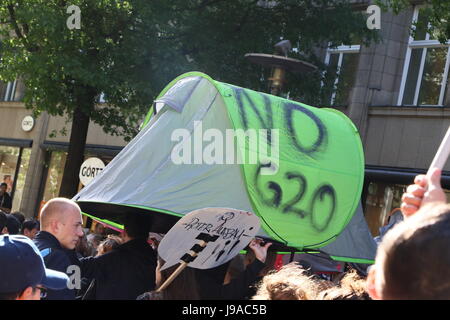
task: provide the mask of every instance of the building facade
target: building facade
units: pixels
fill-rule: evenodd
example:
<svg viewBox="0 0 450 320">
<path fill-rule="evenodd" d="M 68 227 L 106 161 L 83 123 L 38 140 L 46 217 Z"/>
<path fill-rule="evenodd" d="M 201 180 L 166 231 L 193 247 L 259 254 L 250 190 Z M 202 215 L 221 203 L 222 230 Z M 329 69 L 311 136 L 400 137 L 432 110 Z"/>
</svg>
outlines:
<svg viewBox="0 0 450 320">
<path fill-rule="evenodd" d="M 381 42 L 367 47 L 357 43 L 327 50 L 323 55 L 324 62 L 335 67 L 338 72 L 335 84 L 339 90 L 329 98 L 332 105 L 336 105 L 352 120 L 359 129 L 365 152 L 366 171 L 362 200 L 365 215 L 372 234 L 376 236 L 380 227 L 386 223 L 390 215 L 399 207 L 402 194 L 408 184 L 412 183 L 415 175 L 426 172 L 450 123 L 450 87 L 448 83 L 450 59 L 449 43 L 441 44 L 424 30 L 417 30 L 413 38 L 410 33 L 414 21 L 427 19 L 420 11 L 420 3 L 412 2 L 410 8 L 397 15 L 383 12 L 381 16 Z M 36 216 L 42 203 L 58 194 L 68 143 L 70 128 L 63 118 L 43 115 L 36 119 L 32 131 L 24 131 L 21 124 L 24 118 L 32 113 L 19 102 L 23 96 L 23 86 L 18 81 L 0 85 L 0 179 L 11 177 L 10 189 L 14 197 L 13 210 L 21 210 L 29 217 Z M 88 135 L 85 157 L 96 156 L 102 158 L 107 164 L 127 143 L 121 138 L 108 136 L 98 126 L 91 124 Z M 444 167 L 443 184 L 446 189 L 450 189 L 450 163 Z M 50 133 L 61 130 L 65 125 L 69 129 L 67 135 L 50 138 Z M 355 1 L 357 9 L 362 10 L 368 6 L 370 1 Z"/>
<path fill-rule="evenodd" d="M 64 117 L 52 117 L 44 113 L 34 120 L 31 110 L 26 109 L 24 105 L 20 100 L 23 96 L 23 88 L 16 86 L 14 92 L 6 91 L 5 87 L 13 88 L 12 83 L 2 84 L 3 93 L 0 104 L 0 179 L 8 183 L 8 188 L 13 198 L 13 204 L 12 211 L 21 211 L 28 218 L 36 217 L 42 204 L 54 197 L 58 196 L 60 186 L 68 148 L 71 123 L 67 123 Z M 90 123 L 85 154 L 85 158 L 94 157 L 100 158 L 106 165 L 127 143 L 120 137 L 114 137 L 107 134 L 97 125 Z"/>
</svg>

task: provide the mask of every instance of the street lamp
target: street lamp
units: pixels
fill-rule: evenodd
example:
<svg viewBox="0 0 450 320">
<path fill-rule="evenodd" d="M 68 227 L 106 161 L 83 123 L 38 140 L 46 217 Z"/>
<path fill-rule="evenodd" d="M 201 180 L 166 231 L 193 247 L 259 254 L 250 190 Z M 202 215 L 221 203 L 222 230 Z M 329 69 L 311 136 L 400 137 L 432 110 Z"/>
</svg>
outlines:
<svg viewBox="0 0 450 320">
<path fill-rule="evenodd" d="M 272 74 L 269 79 L 269 90 L 272 95 L 280 95 L 284 83 L 286 82 L 285 77 L 286 71 L 289 71 L 299 73 L 306 73 L 317 69 L 317 67 L 307 62 L 287 57 L 287 54 L 292 48 L 290 40 L 284 40 L 275 44 L 275 54 L 248 53 L 244 56 L 252 63 L 258 64 L 263 66 L 272 68 Z"/>
</svg>

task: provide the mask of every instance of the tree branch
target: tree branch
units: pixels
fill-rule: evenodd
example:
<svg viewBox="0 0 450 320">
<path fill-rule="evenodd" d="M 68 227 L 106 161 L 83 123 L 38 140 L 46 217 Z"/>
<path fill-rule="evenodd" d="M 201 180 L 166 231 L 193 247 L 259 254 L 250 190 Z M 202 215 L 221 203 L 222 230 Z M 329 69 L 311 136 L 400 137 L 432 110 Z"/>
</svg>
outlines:
<svg viewBox="0 0 450 320">
<path fill-rule="evenodd" d="M 35 46 L 30 46 L 25 35 L 24 35 L 20 29 L 18 22 L 17 22 L 15 13 L 14 6 L 13 4 L 8 4 L 10 5 L 7 5 L 8 10 L 11 20 L 10 24 L 12 24 L 12 25 L 17 37 L 21 40 L 25 48 L 30 52 L 35 52 L 39 50 L 39 47 Z M 27 24 L 24 30 L 28 33 L 29 29 Z"/>
<path fill-rule="evenodd" d="M 25 39 L 22 33 L 16 20 L 15 12 L 14 10 L 14 6 L 11 4 L 10 3 L 7 7 L 11 20 L 11 24 L 12 24 L 14 29 L 17 36 L 23 40 L 25 40 Z"/>
</svg>

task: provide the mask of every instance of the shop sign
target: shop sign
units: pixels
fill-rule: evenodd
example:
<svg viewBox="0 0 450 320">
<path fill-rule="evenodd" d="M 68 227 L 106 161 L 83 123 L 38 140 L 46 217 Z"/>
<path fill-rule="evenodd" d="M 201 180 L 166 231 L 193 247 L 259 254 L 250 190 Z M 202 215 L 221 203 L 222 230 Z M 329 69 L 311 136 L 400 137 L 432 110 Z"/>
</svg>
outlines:
<svg viewBox="0 0 450 320">
<path fill-rule="evenodd" d="M 23 118 L 22 123 L 22 129 L 27 132 L 31 131 L 33 129 L 35 122 L 33 117 L 31 116 L 27 116 Z"/>
<path fill-rule="evenodd" d="M 98 158 L 92 157 L 93 158 L 89 158 L 83 162 L 80 169 L 79 176 L 81 183 L 85 186 L 89 184 L 98 174 L 100 174 L 105 167 L 105 165 L 102 160 Z"/>
</svg>

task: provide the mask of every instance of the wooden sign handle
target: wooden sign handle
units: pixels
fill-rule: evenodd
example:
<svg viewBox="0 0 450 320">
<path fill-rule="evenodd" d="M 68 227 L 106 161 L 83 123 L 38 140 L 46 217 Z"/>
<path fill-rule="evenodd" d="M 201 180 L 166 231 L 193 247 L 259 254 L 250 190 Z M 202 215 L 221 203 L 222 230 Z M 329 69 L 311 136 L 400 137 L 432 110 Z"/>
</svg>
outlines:
<svg viewBox="0 0 450 320">
<path fill-rule="evenodd" d="M 169 286 L 172 281 L 187 267 L 188 263 L 184 262 L 183 261 L 180 265 L 170 276 L 156 291 L 156 292 L 160 292 Z"/>
<path fill-rule="evenodd" d="M 169 286 L 172 281 L 188 266 L 189 262 L 182 261 L 180 265 L 170 276 L 156 291 L 156 292 L 160 292 Z M 199 246 L 204 248 L 209 243 L 202 240 L 198 243 Z M 189 255 L 194 258 L 199 254 L 197 252 L 190 250 Z"/>
</svg>

